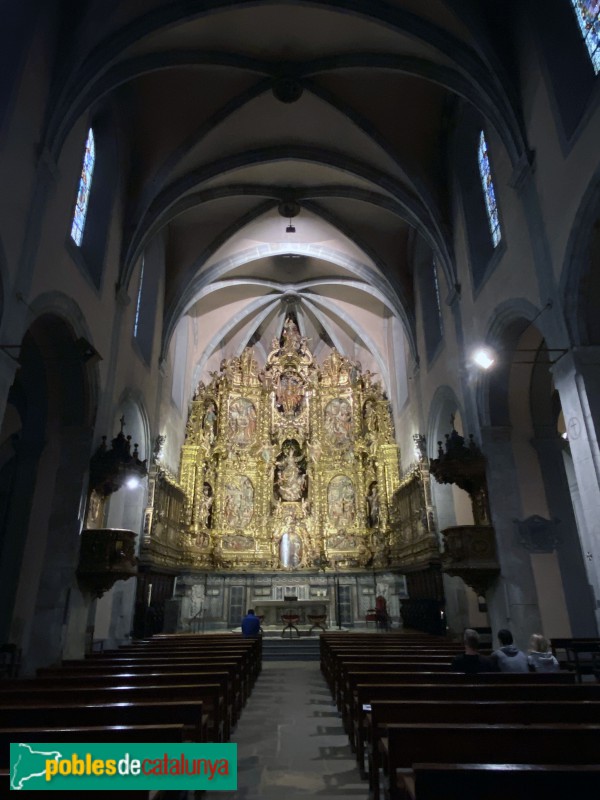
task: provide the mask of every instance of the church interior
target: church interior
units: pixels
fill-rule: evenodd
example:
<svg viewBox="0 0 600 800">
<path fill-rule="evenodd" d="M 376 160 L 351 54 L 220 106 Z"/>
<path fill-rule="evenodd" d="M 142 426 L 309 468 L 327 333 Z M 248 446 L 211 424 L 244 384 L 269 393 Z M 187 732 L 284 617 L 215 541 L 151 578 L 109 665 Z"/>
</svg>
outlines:
<svg viewBox="0 0 600 800">
<path fill-rule="evenodd" d="M 23 0 L 3 10 L 0 123 L 0 646 L 18 656 L 20 676 L 156 634 L 220 634 L 238 629 L 247 608 L 255 608 L 267 633 L 308 638 L 324 631 L 369 632 L 384 627 L 460 640 L 464 629 L 510 629 L 522 649 L 534 632 L 550 638 L 598 638 L 600 619 L 600 24 L 599 0 L 553 0 L 549 3 L 460 0 L 314 0 L 144 0 Z"/>
</svg>

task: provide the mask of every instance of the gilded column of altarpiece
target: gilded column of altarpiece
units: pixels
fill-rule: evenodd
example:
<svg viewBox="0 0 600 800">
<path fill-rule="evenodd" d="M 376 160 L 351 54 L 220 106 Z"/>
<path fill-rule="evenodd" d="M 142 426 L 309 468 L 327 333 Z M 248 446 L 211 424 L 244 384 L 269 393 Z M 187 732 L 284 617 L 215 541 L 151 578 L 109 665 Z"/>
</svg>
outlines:
<svg viewBox="0 0 600 800">
<path fill-rule="evenodd" d="M 274 340 L 264 368 L 260 369 L 252 349 L 246 348 L 241 355 L 224 361 L 208 385 L 200 384 L 192 402 L 182 454 L 180 484 L 186 496 L 182 522 L 184 533 L 184 560 L 190 567 L 258 571 L 372 567 L 389 563 L 389 506 L 399 483 L 399 460 L 388 400 L 371 374 L 333 349 L 321 365 L 316 364 L 306 338 L 301 336 L 293 318 L 286 319 L 281 338 Z"/>
</svg>

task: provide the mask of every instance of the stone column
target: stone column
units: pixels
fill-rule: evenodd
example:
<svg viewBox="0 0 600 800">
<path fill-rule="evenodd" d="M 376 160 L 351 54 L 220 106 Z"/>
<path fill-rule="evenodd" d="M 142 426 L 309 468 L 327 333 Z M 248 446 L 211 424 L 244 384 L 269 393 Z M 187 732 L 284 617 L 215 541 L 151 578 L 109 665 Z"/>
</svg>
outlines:
<svg viewBox="0 0 600 800">
<path fill-rule="evenodd" d="M 482 449 L 487 461 L 487 474 L 491 519 L 495 532 L 501 575 L 487 593 L 488 612 L 494 636 L 501 627 L 510 629 L 518 646 L 526 649 L 531 633 L 542 630 L 535 582 L 529 553 L 519 544 L 516 533 L 515 520 L 523 517 L 519 486 L 511 441 L 511 427 L 489 426 L 482 428 Z"/>
<path fill-rule="evenodd" d="M 3 539 L 0 549 L 0 641 L 22 644 L 21 640 L 16 641 L 17 631 L 13 630 L 13 618 L 23 559 L 27 541 L 27 535 L 35 490 L 40 457 L 45 445 L 43 441 L 36 440 L 32 441 L 20 438 L 14 442 L 16 462 L 13 480 L 8 503 L 7 513 L 0 533 Z M 20 622 L 17 627 L 23 628 Z"/>
<path fill-rule="evenodd" d="M 572 635 L 576 637 L 599 636 L 594 611 L 594 596 L 589 583 L 582 553 L 577 523 L 565 468 L 563 449 L 566 443 L 554 431 L 547 436 L 538 436 L 531 441 L 539 456 L 542 477 L 551 518 L 558 520 L 558 533 L 559 539 L 556 548 Z"/>
<path fill-rule="evenodd" d="M 598 444 L 598 432 L 600 428 L 600 347 L 577 347 L 560 358 L 552 368 L 555 386 L 559 393 L 565 421 L 573 464 L 581 500 L 582 524 L 578 527 L 588 579 L 593 589 L 596 621 L 600 629 L 600 520 L 600 452 Z"/>
<path fill-rule="evenodd" d="M 23 660 L 28 670 L 53 663 L 63 657 L 63 651 L 67 650 L 73 658 L 75 653 L 83 657 L 85 638 L 85 623 L 87 619 L 87 607 L 92 599 L 89 595 L 81 603 L 81 614 L 71 614 L 71 610 L 77 606 L 79 591 L 75 574 L 79 556 L 81 523 L 77 513 L 82 507 L 82 497 L 84 490 L 84 477 L 88 468 L 91 448 L 91 429 L 86 426 L 70 426 L 61 428 L 58 439 L 58 459 L 51 503 L 47 518 L 47 536 L 45 544 L 45 554 L 39 578 L 30 638 L 24 647 Z"/>
<path fill-rule="evenodd" d="M 20 365 L 4 351 L 0 350 L 0 419 L 4 419 L 9 392 L 14 380 L 16 372 Z M 13 350 L 12 353 L 17 354 L 19 350 Z"/>
</svg>

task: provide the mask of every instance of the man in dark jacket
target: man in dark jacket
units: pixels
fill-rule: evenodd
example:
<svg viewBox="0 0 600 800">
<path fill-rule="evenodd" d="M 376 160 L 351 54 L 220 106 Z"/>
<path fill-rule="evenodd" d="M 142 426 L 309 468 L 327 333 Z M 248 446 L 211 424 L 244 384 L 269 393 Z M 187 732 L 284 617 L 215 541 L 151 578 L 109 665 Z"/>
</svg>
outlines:
<svg viewBox="0 0 600 800">
<path fill-rule="evenodd" d="M 243 636 L 247 638 L 255 638 L 259 636 L 260 632 L 260 622 L 259 617 L 255 616 L 254 609 L 249 609 L 246 616 L 242 619 L 241 627 Z"/>
<path fill-rule="evenodd" d="M 499 670 L 490 657 L 479 655 L 479 635 L 474 629 L 465 629 L 463 638 L 465 649 L 465 653 L 454 657 L 451 664 L 451 671 L 458 672 L 463 672 L 467 674 L 475 674 L 481 672 L 494 672 Z"/>
</svg>

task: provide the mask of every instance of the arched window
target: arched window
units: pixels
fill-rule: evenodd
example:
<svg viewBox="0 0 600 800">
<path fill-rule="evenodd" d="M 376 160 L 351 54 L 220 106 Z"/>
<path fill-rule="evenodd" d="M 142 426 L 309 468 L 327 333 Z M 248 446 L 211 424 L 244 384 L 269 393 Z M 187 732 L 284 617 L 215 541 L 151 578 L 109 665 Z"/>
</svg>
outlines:
<svg viewBox="0 0 600 800">
<path fill-rule="evenodd" d="M 71 237 L 77 246 L 81 246 L 84 231 L 93 175 L 95 159 L 95 143 L 93 130 L 90 128 L 88 132 L 76 204 L 73 219 L 71 231 Z"/>
<path fill-rule="evenodd" d="M 142 259 L 140 277 L 137 299 L 136 304 L 136 309 L 134 321 L 134 327 L 133 334 L 134 338 L 138 338 L 139 333 L 139 329 L 140 313 L 142 302 L 142 294 L 144 283 L 144 268 L 145 262 L 143 257 Z"/>
<path fill-rule="evenodd" d="M 501 239 L 501 233 L 494 186 L 491 174 L 487 144 L 483 130 L 480 133 L 478 151 L 478 161 L 489 225 L 494 248 L 498 245 Z"/>
<path fill-rule="evenodd" d="M 592 64 L 596 75 L 600 72 L 600 0 L 570 0 L 578 22 L 581 34 L 587 47 Z"/>
</svg>

